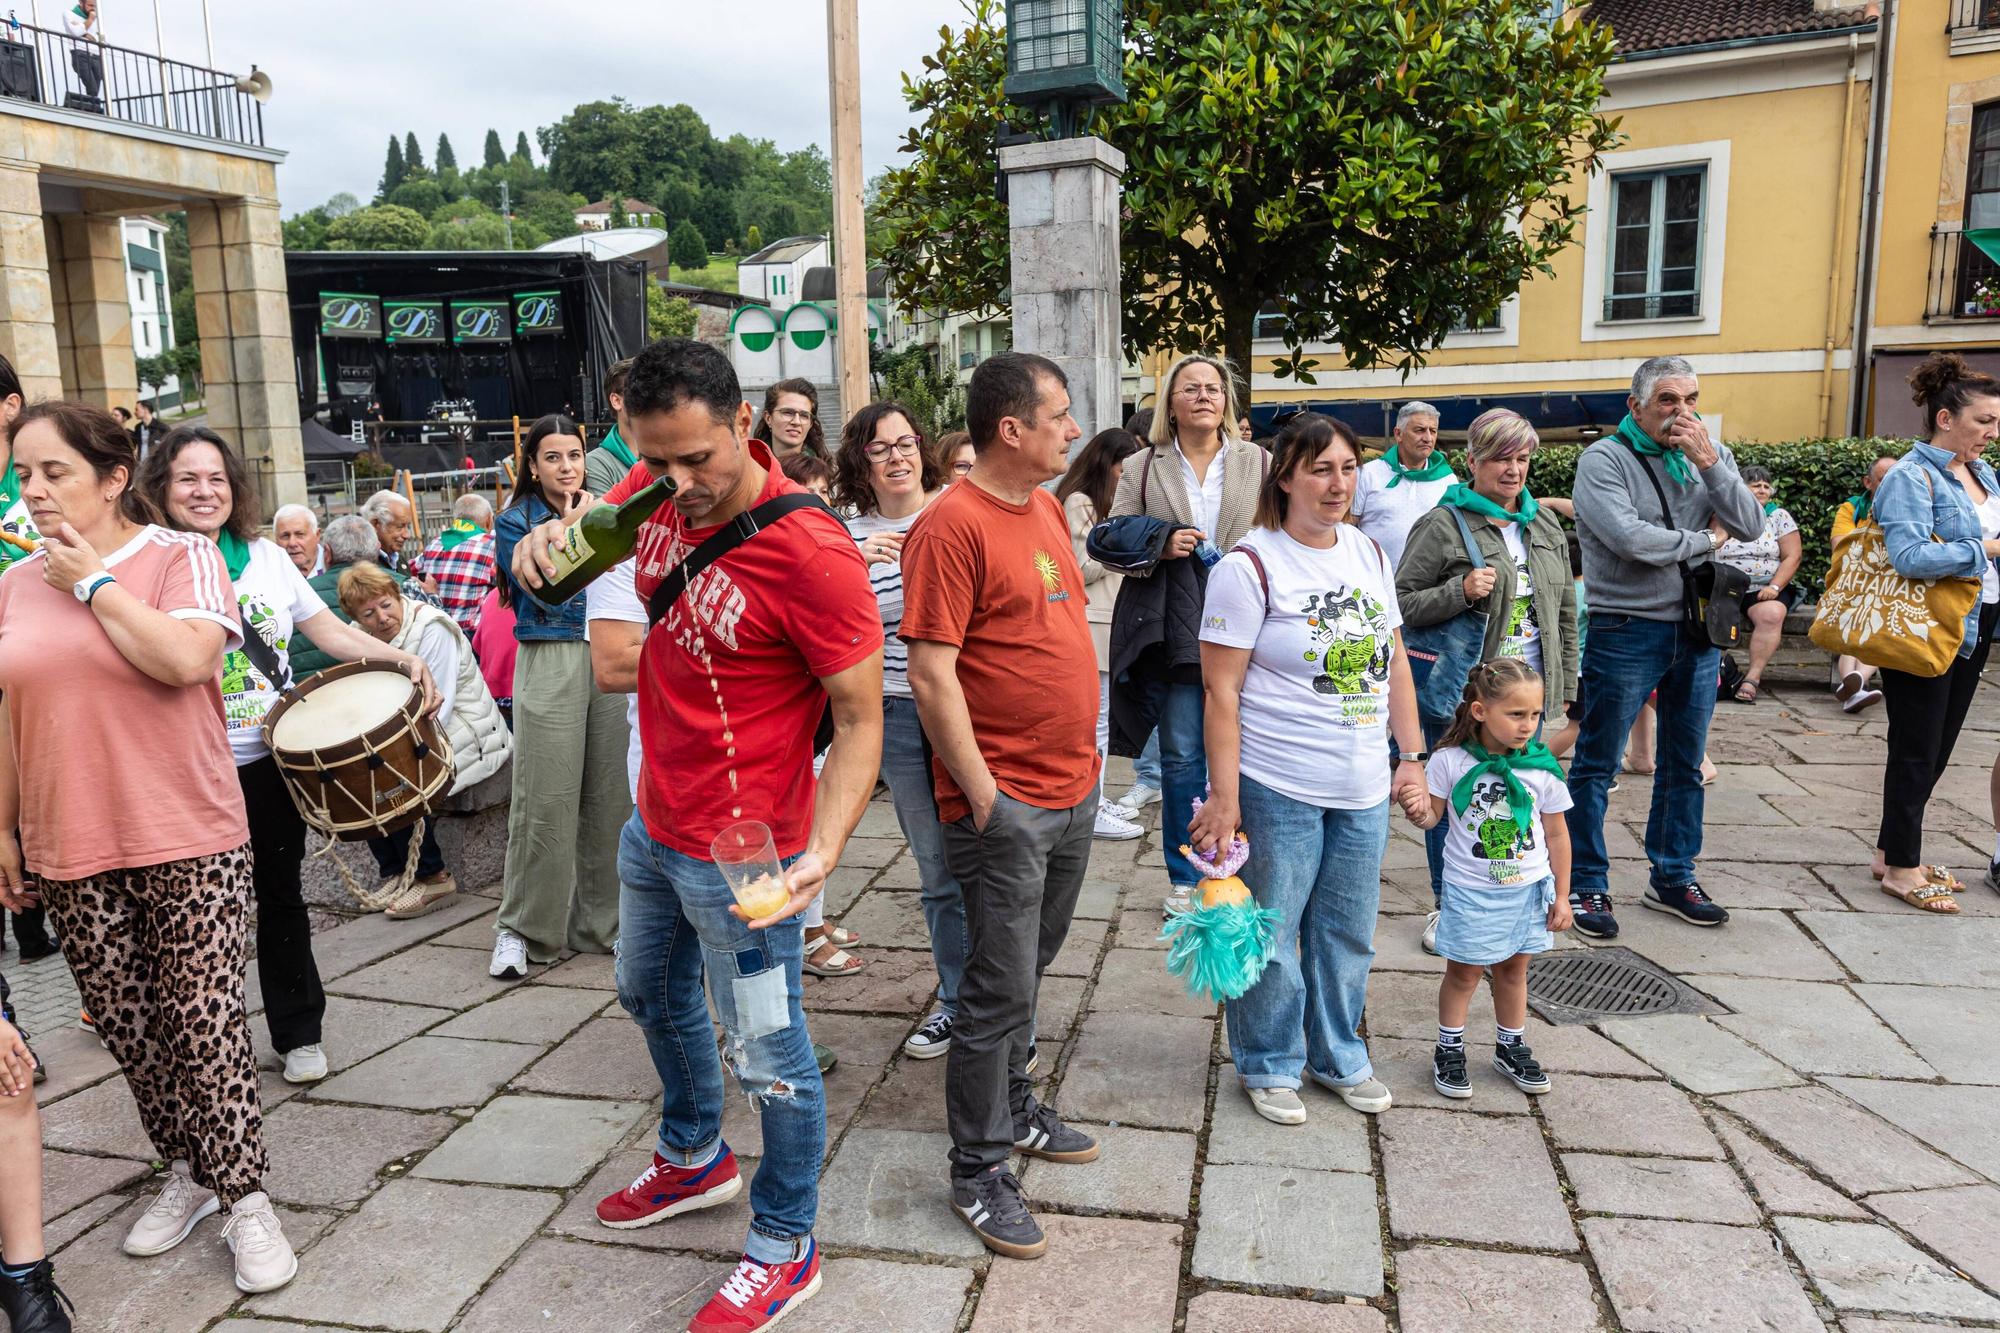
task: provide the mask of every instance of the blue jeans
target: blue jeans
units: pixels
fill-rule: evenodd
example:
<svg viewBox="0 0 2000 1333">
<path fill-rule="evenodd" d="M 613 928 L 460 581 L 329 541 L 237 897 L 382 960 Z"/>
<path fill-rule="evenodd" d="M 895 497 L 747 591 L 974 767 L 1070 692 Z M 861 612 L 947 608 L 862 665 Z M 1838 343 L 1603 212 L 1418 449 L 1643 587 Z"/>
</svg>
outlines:
<svg viewBox="0 0 2000 1333">
<path fill-rule="evenodd" d="M 667 1161 L 687 1166 L 710 1158 L 720 1138 L 724 1094 L 721 1063 L 702 985 L 706 971 L 738 1083 L 761 1113 L 764 1155 L 750 1185 L 751 1221 L 744 1252 L 765 1265 L 789 1261 L 815 1224 L 818 1174 L 825 1145 L 825 1097 L 801 1005 L 802 925 L 796 916 L 753 934 L 727 909 L 734 900 L 715 865 L 682 854 L 654 840 L 636 812 L 621 832 L 618 860 L 621 889 L 616 971 L 619 999 L 645 1036 L 663 1091 L 658 1151 Z"/>
<path fill-rule="evenodd" d="M 1251 850 L 1242 874 L 1261 906 L 1278 911 L 1277 953 L 1254 987 L 1225 1008 L 1231 1053 L 1240 1082 L 1247 1088 L 1299 1088 L 1304 1073 L 1333 1088 L 1357 1086 L 1374 1076 L 1367 1049 L 1360 1035 L 1380 892 L 1381 865 L 1388 837 L 1389 801 L 1361 810 L 1326 809 L 1292 800 L 1244 776 L 1239 779 L 1241 822 Z"/>
<path fill-rule="evenodd" d="M 931 756 L 913 699 L 885 695 L 881 776 L 889 787 L 897 820 L 918 867 L 923 910 L 939 980 L 939 1008 L 948 1015 L 955 1015 L 967 954 L 966 916 L 961 888 L 946 866 L 941 823 L 935 801 Z"/>
<path fill-rule="evenodd" d="M 1135 783 L 1143 784 L 1160 791 L 1162 787 L 1162 769 L 1159 734 L 1157 728 L 1150 735 L 1141 753 L 1134 761 Z"/>
<path fill-rule="evenodd" d="M 1171 684 L 1166 687 L 1156 735 L 1161 759 L 1163 812 L 1161 818 L 1161 837 L 1170 884 L 1180 889 L 1196 886 L 1202 876 L 1179 851 L 1192 818 L 1192 800 L 1206 795 L 1207 783 L 1204 731 L 1204 691 L 1200 685 Z"/>
<path fill-rule="evenodd" d="M 1609 786 L 1619 771 L 1629 732 L 1650 694 L 1657 690 L 1657 767 L 1645 843 L 1654 889 L 1677 888 L 1694 882 L 1702 843 L 1704 799 L 1700 770 L 1718 682 L 1719 652 L 1691 625 L 1592 611 L 1581 671 L 1584 711 L 1567 782 L 1575 805 L 1568 818 L 1572 847 L 1571 889 L 1576 893 L 1608 893 L 1608 858 L 1603 828 Z"/>
</svg>

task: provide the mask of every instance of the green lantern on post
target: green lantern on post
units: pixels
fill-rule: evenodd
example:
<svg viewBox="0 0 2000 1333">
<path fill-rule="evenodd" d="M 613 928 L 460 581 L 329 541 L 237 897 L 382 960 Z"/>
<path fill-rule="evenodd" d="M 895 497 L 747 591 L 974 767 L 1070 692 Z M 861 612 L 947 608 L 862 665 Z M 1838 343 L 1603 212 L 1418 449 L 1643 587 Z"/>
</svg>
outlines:
<svg viewBox="0 0 2000 1333">
<path fill-rule="evenodd" d="M 1079 109 L 1092 104 L 1125 101 L 1122 0 L 1007 0 L 1008 70 L 1003 90 L 1010 102 L 1048 109 L 1056 137 L 1072 137 Z"/>
</svg>

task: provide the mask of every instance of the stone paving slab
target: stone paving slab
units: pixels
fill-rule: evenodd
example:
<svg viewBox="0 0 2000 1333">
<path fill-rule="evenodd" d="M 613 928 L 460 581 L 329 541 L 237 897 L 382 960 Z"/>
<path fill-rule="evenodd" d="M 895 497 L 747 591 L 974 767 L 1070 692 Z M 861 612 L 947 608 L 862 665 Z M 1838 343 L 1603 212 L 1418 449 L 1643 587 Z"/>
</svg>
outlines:
<svg viewBox="0 0 2000 1333">
<path fill-rule="evenodd" d="M 934 961 L 928 950 L 898 950 L 871 947 L 866 950 L 868 965 L 864 972 L 832 980 L 808 975 L 803 978 L 804 1004 L 809 1011 L 838 1011 L 916 1016 L 920 1009 L 927 1013 L 938 984 Z"/>
<path fill-rule="evenodd" d="M 1981 1185 L 1897 1194 L 1871 1195 L 1868 1206 L 1895 1223 L 1989 1289 L 2000 1290 L 2000 1187 Z"/>
<path fill-rule="evenodd" d="M 314 1087 L 313 1100 L 342 1101 L 427 1110 L 477 1106 L 540 1054 L 539 1046 L 420 1035 Z"/>
<path fill-rule="evenodd" d="M 578 954 L 565 959 L 550 967 L 534 971 L 528 979 L 528 984 L 560 986 L 610 992 L 616 992 L 615 961 L 610 954 Z"/>
<path fill-rule="evenodd" d="M 1619 911 L 1620 934 L 1615 943 L 1635 951 L 1670 972 L 1680 975 L 1729 975 L 1831 981 L 1843 979 L 1838 965 L 1781 912 L 1733 909 L 1725 927 L 1696 928 L 1664 913 L 1636 908 Z"/>
<path fill-rule="evenodd" d="M 1399 1239 L 1455 1240 L 1522 1248 L 1570 1251 L 1578 1248 L 1565 1201 L 1536 1124 L 1523 1118 L 1455 1115 L 1431 1111 L 1394 1109 L 1380 1117 L 1383 1165 L 1391 1233 Z"/>
<path fill-rule="evenodd" d="M 42 1216 L 45 1223 L 86 1205 L 92 1200 L 149 1177 L 153 1173 L 150 1164 L 125 1158 L 96 1156 L 47 1149 L 42 1156 Z"/>
<path fill-rule="evenodd" d="M 1756 1192 L 1765 1209 L 1774 1214 L 1790 1214 L 1845 1218 L 1866 1218 L 1866 1211 L 1842 1194 L 1812 1178 L 1809 1174 L 1750 1136 L 1732 1122 L 1719 1121 L 1718 1134 Z"/>
<path fill-rule="evenodd" d="M 555 1043 L 567 1037 L 604 1008 L 602 993 L 555 986 L 522 986 L 458 1015 L 434 1029 L 437 1036 L 534 1044 Z"/>
<path fill-rule="evenodd" d="M 2000 1136 L 1993 1129 L 2000 1121 L 2000 1089 L 1900 1082 L 1886 1080 L 1837 1078 L 1826 1080 L 1827 1084 L 1951 1158 L 1994 1181 L 2000 1181 Z M 1919 1182 L 1910 1179 L 1891 1188 L 1919 1187 Z"/>
<path fill-rule="evenodd" d="M 1072 1126 L 1098 1139 L 1101 1151 L 1097 1161 L 1085 1164 L 1061 1164 L 1038 1160 L 1028 1161 L 1020 1178 L 1024 1191 L 1033 1204 L 1067 1210 L 1178 1219 L 1188 1215 L 1197 1146 L 1193 1135 L 1071 1121 Z"/>
<path fill-rule="evenodd" d="M 1932 1068 L 1922 1060 L 1844 986 L 1762 978 L 1690 977 L 1687 981 L 1737 1012 L 1717 1017 L 1714 1022 L 1801 1072 L 1923 1079 L 1935 1077 Z"/>
<path fill-rule="evenodd" d="M 686 1213 L 646 1227 L 633 1229 L 612 1229 L 597 1221 L 594 1208 L 601 1199 L 628 1186 L 650 1165 L 653 1155 L 651 1145 L 613 1154 L 584 1186 L 571 1194 L 568 1201 L 546 1228 L 553 1233 L 599 1244 L 630 1246 L 643 1249 L 693 1252 L 728 1261 L 741 1254 L 750 1220 L 747 1190 L 758 1161 L 739 1152 L 738 1165 L 744 1184 L 736 1196 L 723 1204 Z M 824 1227 L 819 1232 L 825 1244 Z"/>
<path fill-rule="evenodd" d="M 1739 1333 L 1752 1328 L 1764 1333 L 1824 1333 L 1824 1326 L 1798 1283 L 1762 1231 L 1700 1223 L 1622 1219 L 1586 1219 L 1580 1224 L 1608 1295 L 1625 1333 Z"/>
<path fill-rule="evenodd" d="M 1366 1118 L 1353 1112 L 1332 1092 L 1311 1082 L 1299 1091 L 1309 1113 L 1304 1125 L 1279 1125 L 1259 1115 L 1240 1086 L 1233 1065 L 1223 1065 L 1218 1072 L 1205 1161 L 1209 1164 L 1291 1166 L 1324 1171 L 1370 1172 L 1372 1163 Z"/>
<path fill-rule="evenodd" d="M 1759 1051 L 1702 1015 L 1658 1015 L 1605 1024 L 1606 1034 L 1692 1092 L 1708 1095 L 1796 1085 L 1804 1080 L 1786 1066 Z"/>
<path fill-rule="evenodd" d="M 290 1204 L 329 1207 L 352 1206 L 374 1191 L 387 1167 L 435 1147 L 458 1126 L 451 1117 L 382 1108 L 323 1104 L 299 1099 L 269 1112 L 265 1120 L 266 1146 L 274 1166 L 267 1187 L 274 1198 Z"/>
<path fill-rule="evenodd" d="M 1975 1183 L 1976 1176 L 1933 1151 L 1917 1139 L 1820 1087 L 1738 1094 L 1720 1099 L 1720 1104 L 1745 1119 L 1771 1142 L 1853 1194 Z"/>
<path fill-rule="evenodd" d="M 1377 1078 L 1390 1088 L 1396 1106 L 1465 1112 L 1525 1115 L 1530 1111 L 1530 1098 L 1492 1068 L 1491 1060 L 1468 1060 L 1468 1072 L 1474 1097 L 1465 1100 L 1449 1099 L 1437 1093 L 1433 1081 L 1434 1040 L 1419 1041 L 1375 1038 L 1368 1043 Z"/>
<path fill-rule="evenodd" d="M 1861 981 L 1895 984 L 1922 981 L 1930 985 L 2000 988 L 2000 919 L 1954 920 L 1949 930 L 1937 930 L 1938 921 L 1910 916 L 1880 916 L 1851 913 L 1800 912 L 1796 918 Z"/>
<path fill-rule="evenodd" d="M 45 1030 L 32 1038 L 32 1047 L 48 1073 L 48 1080 L 36 1089 L 38 1103 L 43 1107 L 117 1073 L 117 1063 L 96 1036 L 79 1026 L 70 1026 L 56 1031 Z"/>
<path fill-rule="evenodd" d="M 327 983 L 329 993 L 410 1004 L 421 1004 L 454 1009 L 464 1008 L 498 996 L 511 989 L 515 983 L 492 978 L 477 956 L 467 951 L 424 944 L 389 957 Z"/>
<path fill-rule="evenodd" d="M 1554 1257 L 1483 1252 L 1478 1250 L 1417 1247 L 1395 1256 L 1401 1333 L 1526 1333 L 1531 1330 L 1559 1333 L 1602 1333 L 1606 1328 L 1587 1272 L 1580 1263 Z"/>
<path fill-rule="evenodd" d="M 1089 1005 L 1093 1012 L 1140 1014 L 1165 1014 L 1177 1017 L 1211 1019 L 1219 1016 L 1220 1008 L 1207 998 L 1190 995 L 1182 981 L 1168 972 L 1161 952 L 1141 949 L 1113 948 L 1105 955 Z"/>
<path fill-rule="evenodd" d="M 1939 1076 L 1953 1083 L 2000 1084 L 2000 1044 L 1992 1039 L 2000 1030 L 2000 989 L 1914 985 L 1855 984 L 1853 991 L 1930 1064 Z"/>
<path fill-rule="evenodd" d="M 1553 1090 L 1539 1100 L 1556 1142 L 1566 1148 L 1607 1152 L 1702 1158 L 1721 1158 L 1721 1150 L 1702 1118 L 1683 1093 L 1661 1083 L 1585 1076 L 1568 1076 L 1554 1082 Z"/>
<path fill-rule="evenodd" d="M 986 1248 L 949 1206 L 948 1136 L 899 1130 L 856 1129 L 849 1132 L 822 1178 L 817 1233 L 826 1245 L 884 1252 L 985 1260 Z"/>
<path fill-rule="evenodd" d="M 915 893 L 874 890 L 864 894 L 841 918 L 840 924 L 861 934 L 864 944 L 856 946 L 856 954 L 866 960 L 872 948 L 892 948 L 927 951 L 930 946 L 928 929 L 922 909 L 921 896 Z"/>
<path fill-rule="evenodd" d="M 404 1003 L 395 1003 L 330 994 L 323 1022 L 323 1044 L 330 1072 L 339 1073 L 453 1016 L 452 1009 Z M 267 1027 L 261 1020 L 252 1020 L 253 1044 L 263 1068 L 282 1069 L 282 1057 L 272 1048 Z"/>
<path fill-rule="evenodd" d="M 1090 920 L 1074 919 L 1058 954 L 1046 970 L 1048 975 L 1081 977 L 1093 975 L 1109 927 L 1107 922 Z"/>
<path fill-rule="evenodd" d="M 1349 1304 L 1319 1304 L 1305 1301 L 1225 1292 L 1210 1292 L 1195 1297 L 1189 1302 L 1185 1333 L 1269 1333 L 1278 1329 L 1290 1333 L 1389 1333 L 1384 1314 L 1370 1306 Z"/>
<path fill-rule="evenodd" d="M 997 1261 L 987 1278 L 971 1327 L 974 1333 L 1008 1333 L 1028 1329 L 1088 1332 L 1107 1329 L 1170 1330 L 1174 1319 L 1180 1263 L 1181 1229 L 1177 1226 L 1120 1219 L 1053 1216 L 1043 1219 L 1049 1251 L 1034 1262 Z"/>
<path fill-rule="evenodd" d="M 1085 1018 L 1062 1085 L 1064 1111 L 1081 1119 L 1181 1130 L 1200 1129 L 1205 1115 L 1210 1052 L 1215 1026 L 1211 1021 L 1175 1017 L 1098 1013 Z"/>
<path fill-rule="evenodd" d="M 1192 1271 L 1196 1276 L 1245 1285 L 1301 1288 L 1328 1294 L 1374 1297 L 1383 1291 L 1383 1254 L 1374 1180 L 1364 1176 L 1279 1167 L 1211 1166 L 1204 1171 L 1202 1216 L 1198 1225 Z"/>
<path fill-rule="evenodd" d="M 2000 1299 L 1989 1296 L 1880 1225 L 1788 1217 L 1777 1219 L 1776 1226 L 1819 1291 L 1838 1309 L 1987 1320 L 2000 1319 Z"/>
<path fill-rule="evenodd" d="M 653 1254 L 586 1245 L 571 1241 L 539 1239 L 530 1244 L 507 1272 L 485 1290 L 455 1327 L 468 1333 L 513 1333 L 524 1328 L 573 1329 L 680 1328 L 708 1299 L 732 1266 L 691 1256 Z"/>
<path fill-rule="evenodd" d="M 155 1157 L 155 1150 L 139 1119 L 137 1108 L 123 1077 L 104 1081 L 41 1109 L 42 1137 L 44 1147 L 152 1161 Z"/>
<path fill-rule="evenodd" d="M 1576 1206 L 1580 1211 L 1625 1216 L 1757 1226 L 1762 1221 L 1760 1212 L 1727 1164 L 1719 1162 L 1572 1154 L 1562 1155 L 1563 1169 L 1575 1191 Z"/>
<path fill-rule="evenodd" d="M 652 1118 L 655 1109 L 649 1104 L 546 1097 L 505 1096 L 494 1099 L 425 1158 L 413 1173 L 421 1178 L 516 1186 L 565 1187 L 578 1184 L 641 1118 Z"/>
<path fill-rule="evenodd" d="M 616 1016 L 596 1018 L 511 1081 L 514 1089 L 563 1095 L 628 1100 L 658 1098 L 661 1086 L 644 1037 L 634 1022 L 621 1013 Z"/>
</svg>

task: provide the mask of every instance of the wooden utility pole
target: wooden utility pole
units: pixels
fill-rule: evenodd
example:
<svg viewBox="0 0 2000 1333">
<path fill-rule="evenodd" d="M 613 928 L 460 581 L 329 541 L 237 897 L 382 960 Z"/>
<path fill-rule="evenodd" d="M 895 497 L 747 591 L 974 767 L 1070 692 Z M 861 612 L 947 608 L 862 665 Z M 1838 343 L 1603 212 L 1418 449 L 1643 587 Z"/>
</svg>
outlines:
<svg viewBox="0 0 2000 1333">
<path fill-rule="evenodd" d="M 836 286 L 841 413 L 850 417 L 870 400 L 868 320 L 866 305 L 866 265 L 861 144 L 857 0 L 827 0 L 830 104 L 832 125 L 833 243 Z"/>
</svg>

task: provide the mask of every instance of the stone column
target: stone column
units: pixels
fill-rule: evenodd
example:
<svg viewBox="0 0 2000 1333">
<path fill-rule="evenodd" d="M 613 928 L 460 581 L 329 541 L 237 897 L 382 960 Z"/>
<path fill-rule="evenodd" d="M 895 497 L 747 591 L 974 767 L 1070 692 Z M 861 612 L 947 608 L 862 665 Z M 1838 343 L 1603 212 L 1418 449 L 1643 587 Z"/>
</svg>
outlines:
<svg viewBox="0 0 2000 1333">
<path fill-rule="evenodd" d="M 1102 139 L 1093 136 L 1002 147 L 998 160 L 1009 181 L 1013 348 L 1049 357 L 1068 377 L 1073 414 L 1087 439 L 1099 430 L 1122 424 L 1121 369 L 1120 183 L 1126 157 Z"/>
<path fill-rule="evenodd" d="M 75 378 L 67 386 L 69 397 L 101 407 L 131 406 L 139 395 L 132 341 L 130 296 L 127 284 L 122 226 L 119 217 L 84 214 L 63 214 L 59 219 L 67 311 Z"/>
<path fill-rule="evenodd" d="M 213 204 L 190 204 L 187 209 L 197 321 L 201 334 L 204 392 L 211 425 L 239 446 L 260 486 L 268 515 L 278 504 L 305 501 L 305 480 L 289 309 L 278 206 L 273 199 L 244 197 Z"/>
<path fill-rule="evenodd" d="M 54 317 L 47 240 L 39 191 L 39 169 L 35 164 L 13 159 L 0 159 L 0 350 L 14 366 L 28 401 L 61 396 L 63 390 Z"/>
</svg>

